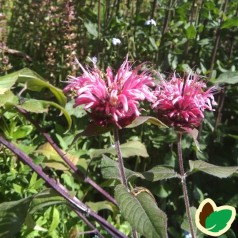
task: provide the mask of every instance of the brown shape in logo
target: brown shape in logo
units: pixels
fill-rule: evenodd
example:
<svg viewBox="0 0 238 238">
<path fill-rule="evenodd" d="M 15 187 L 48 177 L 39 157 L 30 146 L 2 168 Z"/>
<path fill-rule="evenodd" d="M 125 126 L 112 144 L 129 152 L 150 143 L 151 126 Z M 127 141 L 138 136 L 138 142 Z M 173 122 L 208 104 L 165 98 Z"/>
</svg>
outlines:
<svg viewBox="0 0 238 238">
<path fill-rule="evenodd" d="M 199 215 L 200 224 L 205 228 L 205 223 L 206 219 L 214 210 L 212 206 L 208 201 L 203 207 L 201 213 Z"/>
</svg>

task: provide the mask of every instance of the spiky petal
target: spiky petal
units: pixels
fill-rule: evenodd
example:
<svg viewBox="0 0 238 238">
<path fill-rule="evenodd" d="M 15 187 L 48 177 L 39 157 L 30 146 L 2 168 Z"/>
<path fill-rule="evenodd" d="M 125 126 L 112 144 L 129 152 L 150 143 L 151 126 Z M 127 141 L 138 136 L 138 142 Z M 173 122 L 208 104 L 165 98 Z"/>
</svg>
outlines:
<svg viewBox="0 0 238 238">
<path fill-rule="evenodd" d="M 127 57 L 115 75 L 110 67 L 107 68 L 106 73 L 101 72 L 95 64 L 92 70 L 86 69 L 80 64 L 83 74 L 78 77 L 69 77 L 70 81 L 63 92 L 72 91 L 76 94 L 74 107 L 81 105 L 85 105 L 85 109 L 96 123 L 103 126 L 113 124 L 121 128 L 131 123 L 134 119 L 140 115 L 139 102 L 146 100 L 153 102 L 156 98 L 151 91 L 150 87 L 154 85 L 152 78 L 146 71 L 139 72 L 141 69 L 141 65 L 134 69 L 132 69 Z"/>
<path fill-rule="evenodd" d="M 154 93 L 157 99 L 155 103 L 152 104 L 152 108 L 157 112 L 159 116 L 163 118 L 169 123 L 173 126 L 178 127 L 189 128 L 198 127 L 204 117 L 204 110 L 213 110 L 213 105 L 216 105 L 212 92 L 213 87 L 205 91 L 206 85 L 203 81 L 199 80 L 199 78 L 196 74 L 186 76 L 186 79 L 179 78 L 174 74 L 170 80 L 168 81 L 161 79 Z"/>
</svg>

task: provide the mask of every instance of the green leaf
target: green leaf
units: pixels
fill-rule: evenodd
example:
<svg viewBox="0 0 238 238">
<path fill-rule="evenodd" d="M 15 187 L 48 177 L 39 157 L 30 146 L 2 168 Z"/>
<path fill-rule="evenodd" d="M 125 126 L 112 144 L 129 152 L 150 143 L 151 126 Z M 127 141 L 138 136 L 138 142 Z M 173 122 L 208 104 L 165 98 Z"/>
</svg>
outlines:
<svg viewBox="0 0 238 238">
<path fill-rule="evenodd" d="M 118 162 L 115 161 L 110 159 L 110 158 L 104 155 L 103 156 L 101 162 L 101 170 L 102 174 L 105 179 L 116 179 L 120 180 L 120 173 L 118 167 Z M 128 180 L 139 177 L 142 178 L 144 178 L 142 174 L 141 173 L 137 173 L 128 169 L 125 168 L 125 170 L 126 176 Z"/>
<path fill-rule="evenodd" d="M 146 149 L 145 145 L 138 141 L 129 141 L 120 145 L 122 156 L 123 158 L 127 158 L 132 156 L 136 156 L 147 157 L 149 156 Z M 114 155 L 118 155 L 117 154 L 115 146 L 104 149 L 92 149 L 90 150 L 90 154 L 91 158 L 93 158 L 101 156 L 102 154 L 106 154 L 106 153 Z"/>
<path fill-rule="evenodd" d="M 16 82 L 18 77 L 19 71 L 0 77 L 0 95 L 5 93 L 7 91 L 11 89 L 12 87 Z"/>
<path fill-rule="evenodd" d="M 226 178 L 231 176 L 238 171 L 238 166 L 231 166 L 227 167 L 223 166 L 218 166 L 199 160 L 193 161 L 189 160 L 189 163 L 190 169 L 189 173 L 193 173 L 199 171 L 221 178 Z"/>
<path fill-rule="evenodd" d="M 210 214 L 206 219 L 205 224 L 206 229 L 210 231 L 211 232 L 218 232 L 223 229 L 226 228 L 227 224 L 231 218 L 232 216 L 232 211 L 228 209 L 222 209 L 224 210 L 215 211 Z"/>
<path fill-rule="evenodd" d="M 189 25 L 185 30 L 185 32 L 186 38 L 190 40 L 195 39 L 196 35 L 196 29 L 194 25 Z"/>
<path fill-rule="evenodd" d="M 226 20 L 222 23 L 221 28 L 221 29 L 225 29 L 233 27 L 237 27 L 238 25 L 238 17 L 233 17 L 231 18 Z"/>
<path fill-rule="evenodd" d="M 192 219 L 193 227 L 196 234 L 198 236 L 200 232 L 199 231 L 196 227 L 195 218 L 196 210 L 198 210 L 194 207 L 190 207 L 190 211 Z M 186 231 L 189 232 L 190 232 L 190 229 L 188 219 L 187 214 L 185 213 L 183 221 L 181 225 L 181 228 Z"/>
<path fill-rule="evenodd" d="M 18 100 L 17 96 L 16 96 L 11 92 L 13 91 L 8 90 L 6 91 L 2 94 L 0 94 L 0 107 L 7 105 L 16 105 L 18 102 Z"/>
<path fill-rule="evenodd" d="M 18 201 L 6 202 L 0 204 L 0 237 L 3 238 L 11 238 L 13 237 L 19 232 L 27 214 L 28 209 L 32 198 L 26 198 Z"/>
<path fill-rule="evenodd" d="M 29 212 L 31 214 L 35 213 L 37 211 L 42 209 L 42 208 L 58 204 L 64 204 L 66 203 L 65 199 L 52 189 L 46 189 L 35 195 L 30 205 Z"/>
<path fill-rule="evenodd" d="M 57 170 L 63 170 L 61 171 L 69 170 L 69 166 L 66 163 L 59 155 L 51 145 L 47 142 L 39 147 L 35 152 L 39 154 L 43 154 L 45 156 L 44 163 L 45 166 L 56 169 Z M 61 151 L 65 154 L 67 154 L 67 157 L 70 162 L 75 165 L 76 165 L 78 161 L 78 157 L 70 155 L 63 151 Z"/>
<path fill-rule="evenodd" d="M 168 179 L 173 178 L 180 177 L 180 175 L 171 168 L 164 166 L 158 166 L 154 167 L 148 171 L 142 173 L 143 177 L 147 180 L 154 182 L 156 181 Z"/>
<path fill-rule="evenodd" d="M 224 73 L 223 73 L 219 75 L 219 76 L 215 82 L 215 83 L 219 84 L 220 83 L 235 84 L 237 84 L 238 82 L 238 72 L 235 72 L 229 71 Z"/>
<path fill-rule="evenodd" d="M 46 88 L 50 90 L 54 95 L 57 99 L 60 105 L 64 106 L 66 103 L 66 97 L 61 89 L 58 88 L 52 85 L 46 81 L 39 75 L 35 72 L 27 68 L 18 71 L 10 74 L 8 74 L 2 77 L 0 77 L 0 94 L 2 94 L 9 90 L 13 87 L 15 83 L 22 83 L 26 85 L 26 89 L 39 92 L 43 89 Z"/>
<path fill-rule="evenodd" d="M 53 209 L 52 220 L 50 227 L 48 231 L 50 233 L 52 233 L 58 226 L 60 222 L 60 214 L 57 208 L 55 207 L 51 208 Z"/>
<path fill-rule="evenodd" d="M 35 72 L 27 68 L 21 69 L 23 70 L 18 71 L 19 73 L 17 82 L 26 84 L 27 88 L 28 89 L 34 91 L 40 92 L 42 89 L 46 88 L 50 90 L 54 95 L 57 99 L 60 105 L 64 106 L 66 103 L 66 97 L 61 89 L 58 88 L 52 85 L 48 82 L 46 81 L 39 75 Z"/>
<path fill-rule="evenodd" d="M 27 99 L 20 105 L 18 105 L 18 107 L 27 111 L 27 112 L 40 113 L 47 113 L 48 111 L 49 105 L 45 103 L 45 101 L 33 99 Z"/>
<path fill-rule="evenodd" d="M 11 133 L 11 137 L 15 139 L 18 139 L 23 138 L 30 134 L 33 130 L 35 128 L 31 125 L 22 125 L 24 126 L 15 127 L 13 132 Z"/>
<path fill-rule="evenodd" d="M 117 201 L 122 214 L 127 221 L 141 234 L 148 238 L 163 238 L 167 237 L 166 230 L 167 232 L 167 219 L 166 215 L 163 211 L 159 209 L 156 203 L 150 194 L 146 192 L 142 192 L 135 196 L 128 192 L 124 185 L 118 185 L 115 189 L 115 198 Z"/>
<path fill-rule="evenodd" d="M 69 114 L 69 115 L 73 116 L 72 115 L 76 117 L 77 118 L 81 118 L 87 114 L 85 110 L 84 111 L 84 107 L 83 105 L 79 106 L 78 105 L 75 109 L 73 106 L 74 104 L 74 100 L 72 100 L 66 103 L 68 104 L 65 105 L 65 109 Z"/>
<path fill-rule="evenodd" d="M 23 109 L 27 111 L 27 112 L 42 113 L 47 112 L 49 107 L 52 106 L 60 110 L 64 115 L 68 123 L 68 130 L 71 126 L 72 122 L 72 120 L 70 116 L 66 110 L 58 104 L 54 102 L 50 101 L 39 100 L 33 99 L 27 99 L 23 104 L 16 106 Z"/>
<path fill-rule="evenodd" d="M 85 26 L 89 34 L 93 35 L 94 37 L 98 37 L 97 25 L 92 23 L 93 22 L 84 22 L 84 26 Z"/>
<path fill-rule="evenodd" d="M 160 127 L 160 126 L 167 127 L 166 125 L 156 118 L 155 117 L 147 116 L 140 116 L 136 118 L 131 124 L 126 127 L 127 128 L 133 128 L 138 126 L 144 123 L 150 123 Z"/>
<path fill-rule="evenodd" d="M 97 213 L 102 210 L 109 210 L 114 213 L 116 210 L 116 208 L 114 204 L 108 201 L 101 201 L 99 202 L 86 202 L 86 205 L 90 207 L 88 208 L 90 208 L 96 213 Z"/>
<path fill-rule="evenodd" d="M 128 180 L 139 178 L 154 182 L 156 181 L 173 178 L 179 177 L 179 173 L 178 175 L 173 169 L 163 166 L 156 166 L 150 170 L 142 173 L 136 172 L 133 171 L 125 168 L 125 170 L 126 176 Z M 101 161 L 101 170 L 102 174 L 105 179 L 116 179 L 120 180 L 120 174 L 118 168 L 118 162 L 114 161 L 107 157 L 108 156 L 103 155 L 103 157 Z"/>
<path fill-rule="evenodd" d="M 149 40 L 151 44 L 154 49 L 154 50 L 158 50 L 158 47 L 156 43 L 154 38 L 153 37 L 149 37 Z"/>
</svg>

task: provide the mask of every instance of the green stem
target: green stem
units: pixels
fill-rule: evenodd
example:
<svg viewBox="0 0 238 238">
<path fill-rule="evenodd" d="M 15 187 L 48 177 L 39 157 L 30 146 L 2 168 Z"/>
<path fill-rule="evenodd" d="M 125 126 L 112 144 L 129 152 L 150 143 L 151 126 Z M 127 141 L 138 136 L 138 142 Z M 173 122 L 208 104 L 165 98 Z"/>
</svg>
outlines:
<svg viewBox="0 0 238 238">
<path fill-rule="evenodd" d="M 193 226 L 191 213 L 190 211 L 190 207 L 188 195 L 186 181 L 186 175 L 184 169 L 183 163 L 182 150 L 181 142 L 182 138 L 182 133 L 178 132 L 177 137 L 177 144 L 178 154 L 179 164 L 181 179 L 182 187 L 183 191 L 184 199 L 186 210 L 187 215 L 190 229 L 190 232 L 192 236 L 192 238 L 196 238 L 196 237 Z"/>
</svg>

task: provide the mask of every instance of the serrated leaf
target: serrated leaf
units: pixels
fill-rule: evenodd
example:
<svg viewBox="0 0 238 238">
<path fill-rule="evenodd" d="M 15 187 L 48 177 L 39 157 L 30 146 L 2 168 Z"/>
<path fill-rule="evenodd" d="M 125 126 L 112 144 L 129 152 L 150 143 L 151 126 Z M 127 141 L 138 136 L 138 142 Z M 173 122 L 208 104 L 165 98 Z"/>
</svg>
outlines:
<svg viewBox="0 0 238 238">
<path fill-rule="evenodd" d="M 11 238 L 13 237 L 19 232 L 27 214 L 28 209 L 32 198 L 26 198 L 18 201 L 6 202 L 0 204 L 0 237 L 3 238 Z"/>
<path fill-rule="evenodd" d="M 133 128 L 138 126 L 144 123 L 149 123 L 159 126 L 167 127 L 166 125 L 156 118 L 155 117 L 147 116 L 140 116 L 136 118 L 131 124 L 126 127 L 127 128 Z"/>
<path fill-rule="evenodd" d="M 118 167 L 118 162 L 115 161 L 110 159 L 110 158 L 104 155 L 103 156 L 101 162 L 101 170 L 102 174 L 105 179 L 114 179 L 121 180 L 120 177 L 120 173 Z M 125 170 L 126 176 L 128 180 L 139 177 L 142 178 L 143 178 L 143 175 L 130 170 L 125 168 Z"/>
<path fill-rule="evenodd" d="M 173 178 L 180 177 L 180 175 L 171 168 L 164 166 L 158 166 L 154 167 L 148 171 L 142 173 L 143 176 L 146 180 L 154 182 L 156 181 L 168 179 Z"/>
<path fill-rule="evenodd" d="M 46 207 L 58 204 L 64 204 L 66 203 L 65 199 L 52 189 L 46 189 L 35 195 L 30 205 L 29 212 L 31 214 L 32 214 L 41 209 L 45 207 Z"/>
<path fill-rule="evenodd" d="M 123 158 L 127 158 L 132 156 L 136 156 L 147 157 L 149 156 L 146 149 L 145 145 L 138 141 L 128 141 L 120 146 L 121 151 L 122 155 Z M 101 156 L 103 154 L 108 154 L 117 155 L 116 149 L 115 146 L 104 149 L 92 149 L 90 150 L 90 154 L 91 158 L 93 158 Z"/>
<path fill-rule="evenodd" d="M 237 84 L 238 82 L 238 72 L 233 72 L 229 71 L 224 73 L 223 73 L 219 75 L 219 76 L 215 82 L 215 83 L 219 84 L 220 83 L 235 84 Z"/>
<path fill-rule="evenodd" d="M 222 23 L 221 28 L 221 29 L 225 29 L 233 27 L 237 27 L 238 25 L 238 17 L 233 17 L 231 18 L 226 20 Z"/>
<path fill-rule="evenodd" d="M 142 192 L 135 196 L 128 192 L 124 185 L 118 185 L 115 189 L 115 198 L 117 201 L 122 214 L 127 221 L 141 234 L 148 238 L 163 238 L 167 237 L 167 218 L 165 213 L 161 210 L 158 207 L 151 195 L 146 192 Z"/>
<path fill-rule="evenodd" d="M 142 173 L 136 172 L 133 171 L 125 168 L 125 170 L 126 176 L 128 180 L 139 178 L 154 182 L 156 181 L 173 178 L 179 177 L 179 173 L 178 175 L 173 169 L 163 166 L 156 166 L 150 170 Z M 101 161 L 101 170 L 102 174 L 105 179 L 116 179 L 120 180 L 120 174 L 118 168 L 118 162 L 114 161 L 107 157 L 108 156 L 103 155 L 103 157 Z"/>
<path fill-rule="evenodd" d="M 238 172 L 238 166 L 218 166 L 199 160 L 193 161 L 189 160 L 189 163 L 190 169 L 189 173 L 193 173 L 199 171 L 221 178 L 226 178 L 231 176 L 235 173 Z"/>
<path fill-rule="evenodd" d="M 226 228 L 227 224 L 231 218 L 232 216 L 232 211 L 228 209 L 223 209 L 225 210 L 216 211 L 212 212 L 206 219 L 205 224 L 206 229 L 210 231 L 211 232 L 218 232 Z"/>
</svg>

